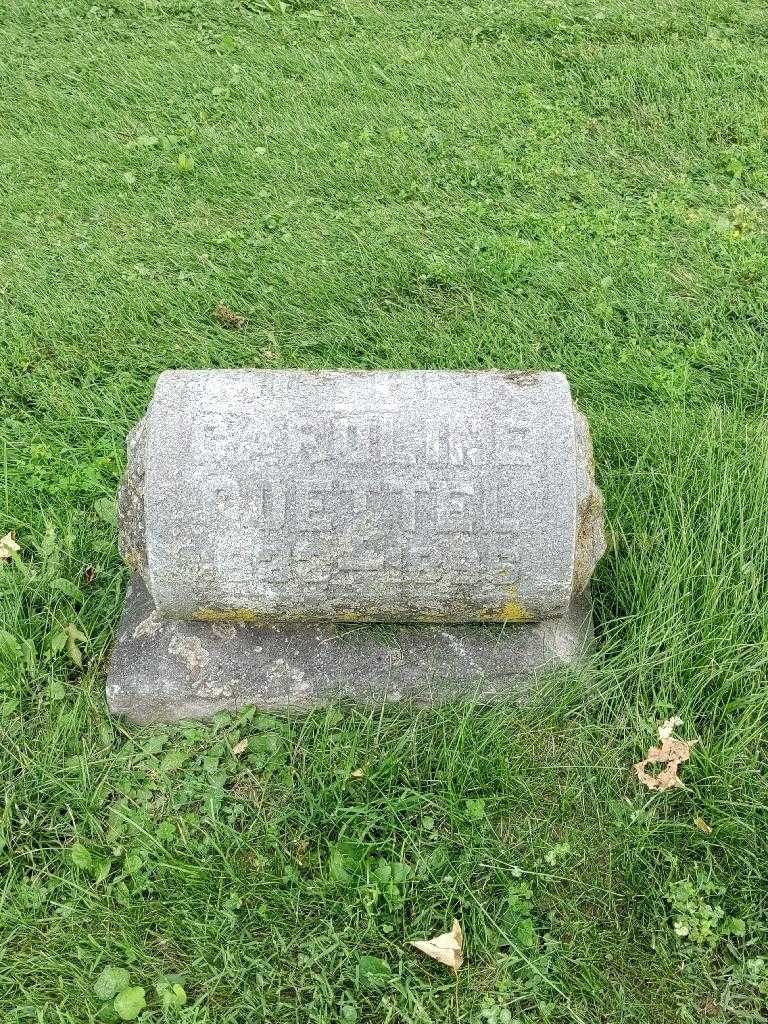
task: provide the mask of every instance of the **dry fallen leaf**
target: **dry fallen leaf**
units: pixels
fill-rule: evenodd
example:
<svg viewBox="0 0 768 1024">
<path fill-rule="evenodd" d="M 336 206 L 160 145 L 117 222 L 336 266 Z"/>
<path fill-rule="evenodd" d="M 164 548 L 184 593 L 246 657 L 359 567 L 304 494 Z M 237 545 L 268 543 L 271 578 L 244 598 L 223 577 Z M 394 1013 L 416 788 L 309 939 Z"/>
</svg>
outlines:
<svg viewBox="0 0 768 1024">
<path fill-rule="evenodd" d="M 429 940 L 411 940 L 410 944 L 438 962 L 456 971 L 463 965 L 463 934 L 458 920 L 454 920 L 452 930 Z"/>
<path fill-rule="evenodd" d="M 673 717 L 664 721 L 658 730 L 659 739 L 662 741 L 671 737 L 675 729 L 683 724 L 683 719 L 677 716 L 673 716 Z"/>
<path fill-rule="evenodd" d="M 664 721 L 658 730 L 661 746 L 650 748 L 645 759 L 633 766 L 639 781 L 652 790 L 665 790 L 673 788 L 686 788 L 678 774 L 679 766 L 690 758 L 691 750 L 698 740 L 686 741 L 673 738 L 672 734 L 675 728 L 682 724 L 682 719 L 676 716 Z M 667 765 L 657 774 L 652 774 L 647 771 L 647 766 L 653 764 L 663 764 Z"/>
<path fill-rule="evenodd" d="M 222 302 L 215 310 L 215 315 L 219 322 L 223 326 L 238 330 L 243 330 L 247 325 L 247 318 L 240 314 L 236 313 Z"/>
<path fill-rule="evenodd" d="M 249 742 L 247 737 L 239 741 L 232 749 L 232 753 L 234 756 L 238 756 L 245 752 L 248 746 Z"/>
<path fill-rule="evenodd" d="M 309 842 L 306 840 L 301 840 L 296 845 L 294 856 L 297 862 L 302 865 L 305 863 L 305 858 L 309 848 Z"/>
<path fill-rule="evenodd" d="M 707 834 L 711 834 L 713 830 L 711 826 L 703 819 L 700 817 L 696 817 L 694 820 L 694 824 L 696 828 L 703 832 Z"/>
<path fill-rule="evenodd" d="M 17 553 L 21 550 L 20 546 L 15 542 L 15 536 L 13 532 L 10 532 L 0 539 L 0 560 L 7 562 L 11 561 L 13 555 Z"/>
<path fill-rule="evenodd" d="M 722 1010 L 718 1003 L 713 998 L 708 998 L 699 1004 L 699 1010 L 703 1016 L 712 1017 L 720 1016 Z"/>
</svg>

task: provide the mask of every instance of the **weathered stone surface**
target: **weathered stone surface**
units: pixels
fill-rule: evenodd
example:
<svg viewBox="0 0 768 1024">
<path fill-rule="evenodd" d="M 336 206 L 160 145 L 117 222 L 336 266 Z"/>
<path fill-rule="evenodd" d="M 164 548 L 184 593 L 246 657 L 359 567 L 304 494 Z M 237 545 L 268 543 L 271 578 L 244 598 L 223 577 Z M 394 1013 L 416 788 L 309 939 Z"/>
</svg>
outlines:
<svg viewBox="0 0 768 1024">
<path fill-rule="evenodd" d="M 573 403 L 565 376 L 557 373 L 410 371 L 232 371 L 171 371 L 161 375 L 147 417 L 131 437 L 128 468 L 120 500 L 122 549 L 129 563 L 143 575 L 161 618 L 260 622 L 311 621 L 465 622 L 536 621 L 565 614 L 573 596 L 585 588 L 603 548 L 602 503 L 594 479 L 588 427 Z"/>
<path fill-rule="evenodd" d="M 211 717 L 218 710 L 254 705 L 266 709 L 303 711 L 333 699 L 346 698 L 366 702 L 411 700 L 433 704 L 463 696 L 478 699 L 526 694 L 536 673 L 577 660 L 592 636 L 589 592 L 574 598 L 564 617 L 531 624 L 450 626 L 444 625 L 379 626 L 332 623 L 247 624 L 239 621 L 214 623 L 160 619 L 141 577 L 136 574 L 129 589 L 107 680 L 107 697 L 111 712 L 142 722 Z"/>
</svg>

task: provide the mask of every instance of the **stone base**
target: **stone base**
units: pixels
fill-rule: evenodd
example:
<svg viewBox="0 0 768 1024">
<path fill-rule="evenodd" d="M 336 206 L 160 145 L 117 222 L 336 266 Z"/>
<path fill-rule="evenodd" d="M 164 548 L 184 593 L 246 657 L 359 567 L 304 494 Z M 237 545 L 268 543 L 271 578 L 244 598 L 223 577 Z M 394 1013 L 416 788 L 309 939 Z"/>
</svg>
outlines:
<svg viewBox="0 0 768 1024">
<path fill-rule="evenodd" d="M 306 623 L 271 625 L 160 620 L 142 579 L 136 574 L 129 587 L 107 680 L 107 698 L 110 711 L 140 722 L 209 718 L 222 709 L 234 710 L 250 704 L 275 711 L 307 710 L 337 698 L 369 702 L 409 700 L 430 704 L 462 697 L 481 700 L 504 696 L 524 697 L 536 672 L 579 661 L 593 635 L 589 592 L 573 600 L 565 617 L 532 624 L 445 626 Z"/>
</svg>

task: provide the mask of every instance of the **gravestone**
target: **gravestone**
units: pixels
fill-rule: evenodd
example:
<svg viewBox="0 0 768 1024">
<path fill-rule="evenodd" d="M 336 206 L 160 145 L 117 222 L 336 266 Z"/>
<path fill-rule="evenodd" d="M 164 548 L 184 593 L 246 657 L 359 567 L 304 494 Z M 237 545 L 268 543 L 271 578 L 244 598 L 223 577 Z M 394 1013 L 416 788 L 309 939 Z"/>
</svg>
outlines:
<svg viewBox="0 0 768 1024">
<path fill-rule="evenodd" d="M 588 582 L 603 550 L 602 501 L 595 484 L 589 431 L 562 374 L 505 372 L 232 370 L 228 371 L 170 371 L 160 376 L 148 412 L 129 437 L 128 464 L 119 500 L 121 552 L 134 571 L 107 682 L 111 710 L 142 720 L 208 716 L 221 708 L 252 703 L 271 708 L 309 707 L 331 698 L 441 700 L 464 694 L 487 696 L 524 690 L 537 670 L 578 659 L 591 633 Z"/>
</svg>

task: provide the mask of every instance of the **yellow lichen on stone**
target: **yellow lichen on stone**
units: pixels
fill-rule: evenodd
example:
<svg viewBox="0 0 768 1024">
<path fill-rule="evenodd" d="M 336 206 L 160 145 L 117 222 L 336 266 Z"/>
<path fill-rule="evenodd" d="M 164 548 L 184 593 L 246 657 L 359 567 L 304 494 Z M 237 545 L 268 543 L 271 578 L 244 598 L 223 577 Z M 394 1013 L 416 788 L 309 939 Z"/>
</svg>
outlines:
<svg viewBox="0 0 768 1024">
<path fill-rule="evenodd" d="M 402 615 L 388 615 L 362 610 L 334 610 L 325 615 L 285 615 L 260 613 L 247 608 L 229 609 L 201 608 L 191 616 L 195 621 L 214 622 L 236 622 L 267 625 L 283 622 L 305 622 L 371 623 L 392 622 L 396 623 L 451 624 L 466 622 L 531 622 L 537 620 L 510 593 L 509 598 L 501 607 L 480 609 L 469 606 L 463 609 L 452 609 L 448 612 L 424 612 L 411 609 L 403 610 Z"/>
<path fill-rule="evenodd" d="M 137 572 L 141 570 L 141 559 L 139 553 L 131 549 L 123 552 L 123 560 L 129 568 Z"/>
<path fill-rule="evenodd" d="M 504 622 L 530 622 L 535 621 L 535 617 L 530 614 L 520 603 L 510 597 L 508 601 L 498 609 L 489 609 L 482 617 L 483 621 Z"/>
<path fill-rule="evenodd" d="M 501 619 L 504 621 L 527 622 L 534 621 L 534 617 L 519 603 L 511 599 L 501 608 L 499 614 Z"/>
<path fill-rule="evenodd" d="M 210 622 L 235 621 L 253 623 L 270 621 L 270 617 L 258 614 L 248 609 L 219 609 L 203 608 L 196 611 L 193 616 L 193 620 Z"/>
</svg>

